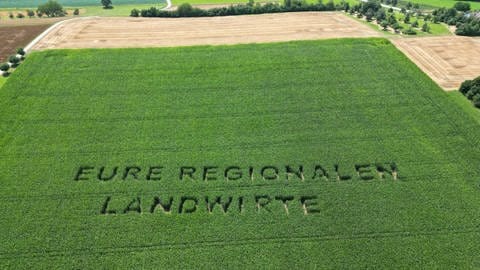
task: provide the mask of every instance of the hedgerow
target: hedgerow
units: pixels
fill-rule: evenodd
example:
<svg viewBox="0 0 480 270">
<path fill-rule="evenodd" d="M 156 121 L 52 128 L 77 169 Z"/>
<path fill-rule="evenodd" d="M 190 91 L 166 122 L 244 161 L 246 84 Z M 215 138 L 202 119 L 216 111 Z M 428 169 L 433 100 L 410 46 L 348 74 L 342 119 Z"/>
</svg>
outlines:
<svg viewBox="0 0 480 270">
<path fill-rule="evenodd" d="M 315 4 L 311 4 L 300 0 L 285 0 L 283 4 L 274 3 L 270 2 L 265 4 L 257 3 L 251 1 L 247 4 L 232 5 L 228 7 L 223 7 L 207 9 L 202 9 L 194 7 L 187 3 L 180 5 L 175 11 L 167 11 L 154 7 L 140 10 L 134 9 L 131 12 L 131 16 L 135 17 L 139 16 L 144 17 L 205 17 L 224 16 L 271 13 L 291 12 L 310 11 L 326 11 L 343 10 L 347 3 L 343 3 L 335 5 L 331 0 L 326 5 L 321 2 Z"/>
</svg>

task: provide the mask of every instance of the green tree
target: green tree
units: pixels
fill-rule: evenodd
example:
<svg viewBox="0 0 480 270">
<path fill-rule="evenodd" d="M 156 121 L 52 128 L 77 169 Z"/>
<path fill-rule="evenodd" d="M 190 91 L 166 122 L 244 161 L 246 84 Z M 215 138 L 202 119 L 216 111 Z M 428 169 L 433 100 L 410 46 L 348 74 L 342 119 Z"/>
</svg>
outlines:
<svg viewBox="0 0 480 270">
<path fill-rule="evenodd" d="M 141 12 L 137 9 L 132 9 L 131 12 L 130 16 L 133 17 L 139 17 L 140 13 Z"/>
<path fill-rule="evenodd" d="M 188 16 L 192 13 L 193 9 L 193 7 L 188 3 L 184 3 L 180 5 L 179 5 L 177 9 L 178 14 L 182 17 L 184 17 Z"/>
<path fill-rule="evenodd" d="M 418 20 L 415 20 L 411 25 L 412 27 L 416 27 L 415 28 L 419 26 L 419 24 Z"/>
<path fill-rule="evenodd" d="M 422 31 L 425 32 L 430 32 L 430 28 L 429 25 L 425 22 L 422 26 Z"/>
<path fill-rule="evenodd" d="M 20 59 L 15 55 L 13 55 L 9 57 L 9 61 L 12 65 L 12 67 L 14 67 L 18 66 L 18 65 L 20 61 Z"/>
<path fill-rule="evenodd" d="M 456 2 L 454 6 L 454 8 L 458 11 L 465 12 L 471 10 L 471 8 L 470 3 L 466 2 L 463 2 L 459 1 L 461 2 Z"/>
<path fill-rule="evenodd" d="M 47 15 L 49 17 L 60 17 L 65 15 L 62 5 L 57 2 L 53 0 L 50 0 L 44 4 L 38 6 L 37 14 L 39 14 L 39 13 Z"/>
<path fill-rule="evenodd" d="M 18 54 L 22 56 L 26 55 L 25 54 L 25 50 L 23 48 L 19 48 L 16 50 L 17 54 Z"/>
<path fill-rule="evenodd" d="M 409 24 L 410 22 L 410 13 L 406 13 L 406 14 L 404 18 L 404 23 Z"/>
<path fill-rule="evenodd" d="M 391 27 L 393 28 L 396 33 L 398 33 L 401 28 L 402 30 L 402 25 L 401 27 L 398 23 L 394 23 Z"/>
<path fill-rule="evenodd" d="M 368 22 L 372 21 L 372 19 L 374 15 L 374 13 L 372 9 L 368 9 L 368 10 L 365 15 L 367 21 L 370 21 Z"/>
<path fill-rule="evenodd" d="M 385 20 L 383 20 L 380 24 L 382 28 L 383 31 L 387 31 L 388 25 L 389 25 L 387 21 Z"/>
<path fill-rule="evenodd" d="M 104 9 L 109 9 L 113 8 L 112 3 L 112 1 L 110 0 L 101 0 L 101 4 L 102 4 Z"/>
<path fill-rule="evenodd" d="M 35 16 L 35 12 L 32 10 L 28 10 L 26 11 L 29 18 L 33 18 Z"/>
<path fill-rule="evenodd" d="M 78 8 L 74 10 L 73 15 L 79 15 L 80 13 L 79 9 Z"/>
<path fill-rule="evenodd" d="M 10 65 L 8 63 L 4 63 L 0 65 L 0 70 L 6 72 L 10 69 Z"/>
<path fill-rule="evenodd" d="M 397 24 L 397 20 L 395 14 L 396 13 L 391 13 L 389 17 L 388 15 L 387 22 L 388 22 L 390 26 L 393 26 L 396 22 Z"/>
</svg>

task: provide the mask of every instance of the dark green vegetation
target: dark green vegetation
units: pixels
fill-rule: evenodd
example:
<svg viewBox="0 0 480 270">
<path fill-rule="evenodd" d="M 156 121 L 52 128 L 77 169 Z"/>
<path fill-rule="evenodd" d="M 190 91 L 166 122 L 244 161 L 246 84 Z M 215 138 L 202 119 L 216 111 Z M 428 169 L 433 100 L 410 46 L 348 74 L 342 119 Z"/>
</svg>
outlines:
<svg viewBox="0 0 480 270">
<path fill-rule="evenodd" d="M 253 0 L 246 4 L 232 5 L 228 7 L 221 7 L 205 9 L 196 8 L 187 3 L 180 5 L 177 10 L 169 11 L 165 11 L 155 7 L 140 10 L 134 9 L 130 12 L 132 17 L 136 17 L 140 16 L 145 17 L 202 17 L 225 16 L 252 14 L 279 13 L 282 12 L 318 11 L 328 11 L 343 10 L 349 5 L 346 1 L 336 5 L 332 0 L 325 4 L 324 5 L 321 1 L 317 3 L 307 3 L 306 1 L 296 0 L 286 0 L 281 4 L 271 2 L 264 4 L 257 2 L 255 4 Z"/>
<path fill-rule="evenodd" d="M 419 11 L 415 12 L 411 11 L 397 12 L 392 9 L 386 9 L 381 6 L 380 2 L 371 1 L 373 2 L 361 2 L 345 9 L 349 14 L 358 18 L 364 18 L 368 22 L 376 21 L 376 24 L 380 26 L 383 31 L 388 31 L 390 28 L 395 34 L 414 35 L 441 35 L 450 34 L 450 32 L 444 24 L 436 23 L 432 23 L 432 15 L 424 14 Z"/>
<path fill-rule="evenodd" d="M 50 0 L 44 4 L 39 5 L 36 13 L 40 13 L 45 15 L 49 17 L 60 17 L 65 15 L 65 11 L 63 10 L 63 6 L 59 3 L 56 1 Z"/>
<path fill-rule="evenodd" d="M 433 11 L 434 21 L 444 22 L 450 25 L 455 25 L 456 29 L 455 33 L 458 35 L 467 36 L 480 36 L 480 17 L 470 14 L 466 14 L 462 11 L 458 11 L 454 8 L 441 8 Z"/>
<path fill-rule="evenodd" d="M 160 49 L 62 50 L 32 53 L 0 90 L 1 207 L 0 262 L 3 268 L 210 268 L 404 268 L 479 268 L 480 224 L 480 126 L 409 60 L 384 39 L 294 42 L 273 44 Z M 243 179 L 225 181 L 224 168 L 238 166 L 243 172 Z M 178 180 L 181 166 L 195 166 L 195 179 Z M 286 181 L 285 165 L 295 168 L 304 165 L 304 180 L 292 173 Z M 279 168 L 279 180 L 270 169 L 266 180 L 261 179 L 259 170 L 267 165 Z M 117 165 L 118 175 L 112 180 L 95 180 L 103 165 L 106 178 Z M 122 181 L 127 166 L 141 168 L 137 181 L 131 173 Z M 156 179 L 161 172 L 162 180 L 145 180 L 150 166 L 164 166 L 153 170 Z M 216 205 L 211 214 L 207 209 L 206 196 L 210 205 L 220 196 L 224 206 Z M 156 203 L 168 204 L 172 196 L 171 213 L 165 214 Z M 322 177 L 320 168 L 312 180 L 314 165 L 322 165 L 329 177 Z M 201 180 L 204 165 L 218 168 L 208 169 L 210 181 Z M 391 169 L 392 161 L 398 166 L 398 180 L 394 180 Z M 90 173 L 75 180 L 79 167 Z M 232 201 L 226 214 L 222 210 L 230 196 Z M 336 165 L 345 180 L 336 180 Z M 193 198 L 198 200 L 196 212 L 188 213 L 193 208 Z M 240 196 L 244 199 L 242 214 L 238 208 Z M 254 180 L 248 176 L 249 167 L 254 167 Z M 281 199 L 288 201 L 288 216 Z M 181 198 L 191 200 L 181 208 Z"/>
<path fill-rule="evenodd" d="M 477 79 L 472 80 L 468 80 L 462 83 L 462 84 L 459 90 L 463 95 L 473 102 L 474 106 L 478 108 L 480 108 L 480 77 L 475 78 Z"/>
</svg>

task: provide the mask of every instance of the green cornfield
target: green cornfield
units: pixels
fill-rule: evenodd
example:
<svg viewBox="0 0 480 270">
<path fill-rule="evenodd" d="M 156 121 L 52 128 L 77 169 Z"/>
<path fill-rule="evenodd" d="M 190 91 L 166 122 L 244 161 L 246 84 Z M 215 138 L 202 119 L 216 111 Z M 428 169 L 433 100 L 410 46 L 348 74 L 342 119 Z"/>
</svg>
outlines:
<svg viewBox="0 0 480 270">
<path fill-rule="evenodd" d="M 38 268 L 212 269 L 253 268 L 357 269 L 428 268 L 464 269 L 480 267 L 480 189 L 480 125 L 388 41 L 383 39 L 343 39 L 247 45 L 144 49 L 55 50 L 31 53 L 0 90 L 0 217 L 0 264 L 3 269 Z"/>
</svg>

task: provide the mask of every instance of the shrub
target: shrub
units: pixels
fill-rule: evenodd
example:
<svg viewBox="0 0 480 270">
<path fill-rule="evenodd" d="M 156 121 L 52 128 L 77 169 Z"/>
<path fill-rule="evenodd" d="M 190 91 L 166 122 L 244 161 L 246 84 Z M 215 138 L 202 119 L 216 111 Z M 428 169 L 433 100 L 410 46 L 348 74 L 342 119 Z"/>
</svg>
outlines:
<svg viewBox="0 0 480 270">
<path fill-rule="evenodd" d="M 24 18 L 26 16 L 22 13 L 17 13 L 16 17 L 22 19 L 20 18 Z"/>
<path fill-rule="evenodd" d="M 403 34 L 410 35 L 415 35 L 418 33 L 410 27 L 410 28 L 407 29 L 403 31 Z"/>
<path fill-rule="evenodd" d="M 465 81 L 464 81 L 461 85 L 459 89 L 460 92 L 464 95 L 468 92 L 473 85 L 473 80 L 467 80 Z"/>
<path fill-rule="evenodd" d="M 57 2 L 53 0 L 50 0 L 44 4 L 38 6 L 37 15 L 39 12 L 46 15 L 49 17 L 60 17 L 65 15 L 62 5 Z"/>
<path fill-rule="evenodd" d="M 459 90 L 467 99 L 471 100 L 474 106 L 478 108 L 480 108 L 480 76 L 473 80 L 467 80 L 462 83 L 459 89 Z"/>
<path fill-rule="evenodd" d="M 387 17 L 384 9 L 382 9 L 378 10 L 375 14 L 375 17 L 377 21 L 377 23 L 381 23 L 382 21 L 386 20 Z"/>
<path fill-rule="evenodd" d="M 465 12 L 470 10 L 471 8 L 470 3 L 466 2 L 462 2 L 460 1 L 455 3 L 454 8 L 455 9 L 458 11 Z"/>
<path fill-rule="evenodd" d="M 9 13 L 9 18 L 12 19 L 14 18 L 14 16 L 12 12 Z"/>
<path fill-rule="evenodd" d="M 394 13 L 392 13 L 389 17 L 388 15 L 387 21 L 389 24 L 389 25 L 393 27 L 393 25 L 397 23 L 397 21 L 396 17 Z"/>
<path fill-rule="evenodd" d="M 19 63 L 20 61 L 20 59 L 15 55 L 11 55 L 9 58 L 9 62 L 13 64 Z"/>
<path fill-rule="evenodd" d="M 428 24 L 425 22 L 422 26 L 422 30 L 421 28 L 422 31 L 427 33 L 430 32 L 430 28 Z"/>
<path fill-rule="evenodd" d="M 38 16 L 36 17 L 42 18 L 43 17 L 43 13 L 37 10 L 36 15 Z"/>
<path fill-rule="evenodd" d="M 26 11 L 29 18 L 33 18 L 35 16 L 35 12 L 32 10 L 28 10 Z"/>
<path fill-rule="evenodd" d="M 19 48 L 16 50 L 17 54 L 24 56 L 25 54 L 25 52 L 23 48 Z"/>
<path fill-rule="evenodd" d="M 19 62 L 20 64 L 20 59 L 15 55 L 13 55 L 9 57 L 9 61 L 12 65 L 12 67 L 14 67 L 18 66 Z"/>
<path fill-rule="evenodd" d="M 4 63 L 0 65 L 0 70 L 6 72 L 10 69 L 10 65 L 8 63 Z"/>
<path fill-rule="evenodd" d="M 104 9 L 109 9 L 113 8 L 112 3 L 112 1 L 110 0 L 101 0 L 101 4 L 102 4 Z"/>
<path fill-rule="evenodd" d="M 139 17 L 140 13 L 141 12 L 137 9 L 132 9 L 131 12 L 130 16 L 133 17 Z"/>
<path fill-rule="evenodd" d="M 188 3 L 182 3 L 184 4 L 180 4 L 177 9 L 178 15 L 181 17 L 186 17 L 191 15 L 193 10 L 193 7 Z"/>
<path fill-rule="evenodd" d="M 387 29 L 388 25 L 389 25 L 387 21 L 383 20 L 385 21 L 380 22 L 382 23 L 380 24 L 383 30 L 383 31 L 387 31 Z"/>
<path fill-rule="evenodd" d="M 418 20 L 416 20 L 410 25 L 415 28 L 419 26 L 419 24 Z"/>
<path fill-rule="evenodd" d="M 79 9 L 78 8 L 73 11 L 73 15 L 79 15 L 80 13 Z"/>
<path fill-rule="evenodd" d="M 394 23 L 394 24 L 390 26 L 395 30 L 393 31 L 398 32 L 401 28 L 402 30 L 402 25 L 401 27 L 398 23 Z"/>
</svg>

